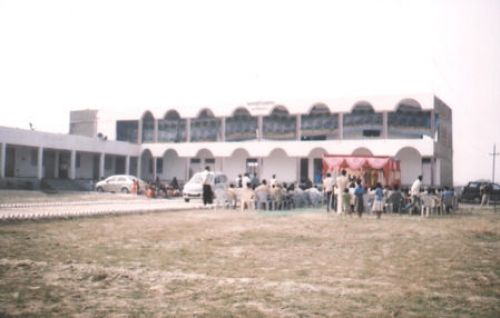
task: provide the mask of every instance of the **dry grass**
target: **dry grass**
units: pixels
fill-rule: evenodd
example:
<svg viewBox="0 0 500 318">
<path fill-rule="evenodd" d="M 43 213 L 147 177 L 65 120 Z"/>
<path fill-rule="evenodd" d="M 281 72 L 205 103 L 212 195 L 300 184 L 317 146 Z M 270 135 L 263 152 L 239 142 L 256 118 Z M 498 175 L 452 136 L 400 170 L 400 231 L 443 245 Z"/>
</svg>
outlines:
<svg viewBox="0 0 500 318">
<path fill-rule="evenodd" d="M 359 219 L 328 217 L 322 212 L 313 210 L 291 213 L 242 213 L 231 211 L 198 211 L 4 225 L 0 226 L 0 316 L 32 315 L 38 317 L 53 316 L 100 317 L 158 317 L 179 316 L 230 317 L 234 316 L 267 317 L 498 317 L 500 313 L 500 215 L 484 213 L 421 220 L 417 217 L 384 216 L 380 222 L 370 217 Z"/>
</svg>

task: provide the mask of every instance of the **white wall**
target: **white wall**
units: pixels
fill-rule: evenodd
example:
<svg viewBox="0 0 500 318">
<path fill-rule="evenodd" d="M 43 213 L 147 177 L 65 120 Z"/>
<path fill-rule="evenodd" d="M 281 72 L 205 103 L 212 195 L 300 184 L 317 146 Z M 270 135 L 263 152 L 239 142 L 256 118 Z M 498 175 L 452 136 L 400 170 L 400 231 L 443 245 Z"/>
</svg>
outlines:
<svg viewBox="0 0 500 318">
<path fill-rule="evenodd" d="M 79 153 L 80 157 L 80 167 L 76 169 L 76 174 L 75 178 L 78 179 L 92 179 L 93 177 L 93 159 L 94 154 L 88 153 Z"/>
<path fill-rule="evenodd" d="M 180 181 L 185 180 L 186 170 L 186 163 L 187 159 L 183 157 L 178 157 L 175 152 L 167 151 L 163 157 L 163 174 L 159 175 L 161 180 L 172 180 L 174 176 Z"/>
<path fill-rule="evenodd" d="M 279 150 L 277 151 L 273 151 L 270 156 L 263 158 L 263 172 L 260 179 L 270 180 L 273 174 L 276 174 L 276 178 L 281 182 L 294 182 L 298 180 L 297 171 L 297 159 L 293 157 L 288 157 L 283 151 Z"/>
<path fill-rule="evenodd" d="M 32 165 L 31 159 L 32 153 L 31 155 L 32 150 L 36 150 L 36 148 L 22 147 L 15 147 L 15 177 L 37 177 L 38 168 L 36 164 Z M 35 155 L 38 159 L 38 151 L 35 151 Z"/>
<path fill-rule="evenodd" d="M 412 148 L 407 147 L 399 151 L 396 156 L 396 159 L 400 160 L 401 176 L 401 183 L 404 185 L 411 185 L 418 176 L 422 174 L 422 167 L 421 156 L 419 152 Z"/>
<path fill-rule="evenodd" d="M 224 165 L 223 169 L 230 181 L 233 182 L 239 174 L 244 174 L 246 171 L 246 160 L 248 157 L 247 151 L 237 150 L 231 157 L 225 158 Z"/>
</svg>

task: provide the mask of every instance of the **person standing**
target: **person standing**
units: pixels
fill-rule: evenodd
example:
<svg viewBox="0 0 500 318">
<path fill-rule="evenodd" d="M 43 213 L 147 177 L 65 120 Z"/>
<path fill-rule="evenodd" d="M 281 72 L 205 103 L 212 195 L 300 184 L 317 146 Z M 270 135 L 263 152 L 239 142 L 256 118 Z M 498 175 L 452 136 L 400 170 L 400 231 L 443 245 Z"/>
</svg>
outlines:
<svg viewBox="0 0 500 318">
<path fill-rule="evenodd" d="M 356 187 L 354 191 L 355 199 L 355 209 L 359 217 L 361 218 L 364 211 L 364 200 L 363 196 L 365 191 L 362 185 L 361 179 L 356 180 Z"/>
<path fill-rule="evenodd" d="M 323 180 L 323 188 L 325 197 L 327 214 L 328 212 L 329 214 L 331 207 L 332 209 L 333 194 L 332 194 L 334 182 L 332 177 L 330 173 L 327 173 L 325 178 Z"/>
<path fill-rule="evenodd" d="M 270 186 L 273 187 L 277 185 L 277 181 L 276 174 L 273 174 L 271 179 L 270 182 Z"/>
<path fill-rule="evenodd" d="M 482 183 L 480 187 L 481 201 L 480 207 L 487 206 L 489 202 L 490 196 L 490 185 L 486 183 Z"/>
<path fill-rule="evenodd" d="M 204 171 L 202 173 L 203 194 L 203 204 L 205 205 L 214 203 L 213 202 L 213 194 L 211 184 L 212 184 L 212 180 L 213 178 L 211 173 L 210 172 L 210 167 L 206 166 Z"/>
<path fill-rule="evenodd" d="M 414 208 L 416 207 L 420 208 L 420 195 L 422 183 L 422 175 L 419 175 L 412 185 L 410 190 L 411 198 L 411 203 L 409 208 L 410 210 L 409 211 L 410 215 L 411 215 Z"/>
<path fill-rule="evenodd" d="M 379 218 L 380 220 L 383 209 L 383 205 L 384 195 L 381 183 L 380 182 L 376 184 L 376 187 L 374 191 L 374 200 L 372 208 L 372 212 L 375 212 L 378 220 Z"/>
<path fill-rule="evenodd" d="M 336 179 L 337 193 L 337 213 L 340 215 L 342 213 L 343 205 L 343 197 L 344 191 L 347 187 L 349 181 L 346 175 L 346 170 L 342 170 L 341 175 Z"/>
</svg>

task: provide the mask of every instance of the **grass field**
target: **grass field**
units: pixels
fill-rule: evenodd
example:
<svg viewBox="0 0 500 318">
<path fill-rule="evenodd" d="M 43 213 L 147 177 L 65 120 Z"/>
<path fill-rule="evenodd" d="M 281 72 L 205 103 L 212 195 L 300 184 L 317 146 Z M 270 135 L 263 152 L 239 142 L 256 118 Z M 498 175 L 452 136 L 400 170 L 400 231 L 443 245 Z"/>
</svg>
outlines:
<svg viewBox="0 0 500 318">
<path fill-rule="evenodd" d="M 383 216 L 381 221 L 369 216 L 362 219 L 330 216 L 319 210 L 303 210 L 298 212 L 280 213 L 221 211 L 174 212 L 42 222 L 4 224 L 0 226 L 0 316 L 81 317 L 329 317 L 500 317 L 500 214 L 478 210 L 448 217 L 424 219 L 417 217 Z"/>
</svg>

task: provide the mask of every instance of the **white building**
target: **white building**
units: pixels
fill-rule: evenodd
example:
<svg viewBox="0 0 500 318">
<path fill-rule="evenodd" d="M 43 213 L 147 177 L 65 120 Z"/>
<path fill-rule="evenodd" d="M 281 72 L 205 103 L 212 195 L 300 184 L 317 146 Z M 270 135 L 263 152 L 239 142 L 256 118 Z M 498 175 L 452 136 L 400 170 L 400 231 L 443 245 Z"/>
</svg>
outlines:
<svg viewBox="0 0 500 318">
<path fill-rule="evenodd" d="M 308 178 L 317 182 L 321 179 L 323 154 L 386 155 L 393 156 L 401 162 L 401 182 L 408 185 L 421 173 L 424 177 L 424 185 L 453 185 L 452 113 L 450 108 L 433 94 L 356 98 L 314 101 L 253 102 L 240 105 L 221 105 L 206 107 L 178 107 L 159 109 L 143 109 L 134 113 L 117 115 L 113 112 L 92 110 L 72 112 L 70 122 L 70 135 L 49 133 L 0 127 L 0 177 L 4 180 L 27 178 L 39 180 L 44 178 L 95 179 L 118 173 L 134 174 L 146 180 L 152 180 L 157 176 L 165 182 L 175 177 L 182 181 L 208 164 L 214 170 L 224 171 L 232 181 L 239 173 L 255 172 L 262 178 L 269 179 L 275 173 L 279 180 L 289 182 Z"/>
</svg>

